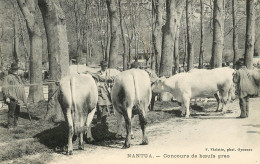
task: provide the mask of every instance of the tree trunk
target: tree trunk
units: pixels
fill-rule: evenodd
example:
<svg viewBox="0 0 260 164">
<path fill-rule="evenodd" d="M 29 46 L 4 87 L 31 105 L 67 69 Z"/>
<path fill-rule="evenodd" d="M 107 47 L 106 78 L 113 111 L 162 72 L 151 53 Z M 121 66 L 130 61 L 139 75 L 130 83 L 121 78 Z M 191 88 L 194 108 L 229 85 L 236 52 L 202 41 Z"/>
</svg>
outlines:
<svg viewBox="0 0 260 164">
<path fill-rule="evenodd" d="M 66 21 L 64 12 L 60 6 L 59 1 L 53 0 L 39 0 L 39 6 L 43 17 L 45 30 L 46 31 L 48 51 L 50 80 L 59 81 L 63 77 L 69 74 L 69 56 L 67 36 L 66 27 Z M 62 114 L 60 106 L 58 104 L 57 98 L 57 94 L 53 95 L 58 88 L 54 83 L 49 86 L 49 90 L 48 97 L 52 99 L 50 99 L 48 115 L 47 119 L 51 118 L 52 116 L 56 115 L 56 120 L 62 120 Z"/>
<path fill-rule="evenodd" d="M 199 67 L 200 69 L 203 68 L 203 64 L 204 52 L 204 22 L 203 24 L 204 20 L 204 1 L 202 0 L 200 0 L 200 5 L 201 9 L 200 16 L 200 23 L 201 27 L 200 31 L 201 29 L 200 33 L 201 31 L 200 35 L 201 33 L 200 47 L 199 62 Z"/>
<path fill-rule="evenodd" d="M 163 32 L 162 39 L 162 48 L 160 68 L 159 75 L 168 77 L 172 76 L 173 58 L 174 45 L 175 35 L 175 27 L 176 29 L 175 22 L 175 16 L 176 12 L 175 11 L 176 7 L 175 0 L 167 0 L 166 3 L 166 23 L 163 27 L 162 25 L 162 34 Z"/>
<path fill-rule="evenodd" d="M 21 32 L 22 42 L 24 49 L 25 53 L 24 57 L 25 63 L 25 69 L 28 73 L 29 71 L 29 54 L 26 43 L 25 36 L 25 32 L 24 34 L 25 29 L 23 28 L 24 26 L 22 25 L 22 21 L 20 16 L 18 15 L 20 27 L 21 27 Z"/>
<path fill-rule="evenodd" d="M 193 40 L 192 31 L 191 32 L 192 28 L 192 8 L 191 10 L 192 6 L 192 0 L 186 0 L 186 16 L 187 32 L 187 50 L 188 54 L 187 54 L 188 56 L 187 71 L 191 70 L 193 68 L 194 56 Z"/>
<path fill-rule="evenodd" d="M 17 0 L 19 7 L 21 10 L 25 18 L 29 36 L 30 42 L 30 83 L 36 85 L 32 85 L 29 90 L 29 96 L 28 100 L 34 103 L 38 102 L 44 98 L 43 96 L 42 79 L 42 34 L 39 27 L 37 22 L 35 21 L 37 20 L 34 14 L 35 12 L 36 14 L 36 6 L 35 1 L 25 0 Z"/>
<path fill-rule="evenodd" d="M 13 48 L 13 58 L 15 63 L 18 63 L 19 61 L 18 55 L 19 53 L 19 32 L 18 17 L 16 12 L 14 15 L 14 18 L 15 16 L 13 24 L 14 32 Z"/>
<path fill-rule="evenodd" d="M 125 38 L 124 34 L 123 19 L 121 8 L 121 0 L 118 1 L 119 5 L 119 9 L 120 21 L 120 26 L 122 39 L 123 51 L 123 70 L 126 70 L 127 68 L 127 56 L 126 58 L 127 51 Z"/>
<path fill-rule="evenodd" d="M 246 33 L 245 50 L 245 64 L 249 70 L 253 68 L 253 56 L 254 52 L 255 34 L 255 8 L 254 10 L 255 4 L 255 0 L 247 0 L 246 3 L 246 13 L 247 17 L 246 22 Z"/>
<path fill-rule="evenodd" d="M 160 63 L 161 57 L 161 49 L 162 31 L 161 32 L 163 20 L 162 18 L 163 12 L 163 5 L 164 5 L 163 1 L 159 0 L 153 0 L 154 11 L 155 15 L 155 25 L 154 29 L 153 36 L 152 35 L 154 49 L 155 63 L 155 69 L 158 74 L 159 72 Z"/>
<path fill-rule="evenodd" d="M 213 39 L 212 54 L 212 58 L 211 67 L 213 68 L 222 67 L 222 56 L 224 45 L 224 0 L 214 0 L 213 19 Z"/>
<path fill-rule="evenodd" d="M 116 68 L 117 64 L 118 49 L 119 45 L 119 37 L 120 33 L 119 24 L 119 17 L 118 19 L 116 0 L 106 0 L 107 4 L 108 12 L 109 12 L 110 24 L 111 37 L 110 42 L 109 61 L 109 68 Z"/>
<path fill-rule="evenodd" d="M 232 0 L 232 9 L 233 25 L 233 50 L 234 54 L 233 61 L 233 68 L 235 68 L 235 62 L 237 61 L 238 51 L 238 41 L 237 30 L 237 26 L 236 22 L 237 24 L 236 16 L 237 4 L 237 0 Z"/>
<path fill-rule="evenodd" d="M 180 23 L 182 16 L 184 8 L 184 2 L 186 1 L 180 1 L 180 2 L 177 7 L 176 22 L 176 34 L 174 44 L 174 67 L 173 74 L 175 74 L 179 72 L 179 39 L 180 27 Z"/>
</svg>

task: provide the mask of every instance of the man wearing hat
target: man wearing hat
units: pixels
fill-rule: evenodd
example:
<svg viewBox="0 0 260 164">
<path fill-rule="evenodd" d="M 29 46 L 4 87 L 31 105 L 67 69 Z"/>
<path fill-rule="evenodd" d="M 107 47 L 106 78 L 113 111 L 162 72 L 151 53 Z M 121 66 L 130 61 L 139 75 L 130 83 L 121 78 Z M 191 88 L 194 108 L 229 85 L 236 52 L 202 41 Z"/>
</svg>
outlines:
<svg viewBox="0 0 260 164">
<path fill-rule="evenodd" d="M 110 75 L 110 73 L 107 69 L 108 64 L 107 63 L 106 61 L 101 61 L 100 66 L 101 66 L 101 70 L 97 73 L 99 83 L 98 86 L 98 101 L 97 114 L 97 118 L 99 122 L 100 120 L 102 125 L 107 125 L 107 116 L 109 111 L 109 106 L 111 106 L 112 102 L 111 104 L 110 90 L 111 92 L 110 84 L 112 83 L 112 79 Z"/>
<path fill-rule="evenodd" d="M 9 111 L 8 112 L 8 123 L 7 127 L 10 128 L 13 126 L 16 127 L 18 124 L 18 118 L 20 111 L 20 106 L 26 102 L 25 90 L 24 89 L 23 82 L 17 73 L 19 68 L 17 64 L 18 63 L 12 63 L 10 68 L 8 72 L 10 74 L 6 76 L 3 82 L 3 90 L 4 100 L 5 102 L 8 106 Z"/>
<path fill-rule="evenodd" d="M 239 99 L 239 103 L 241 111 L 241 114 L 239 118 L 247 118 L 249 115 L 249 100 L 250 96 L 258 95 L 259 93 L 260 72 L 255 70 L 248 70 L 244 63 L 244 59 L 242 58 L 241 58 L 234 64 L 236 64 L 236 68 L 237 70 L 235 74 L 233 74 L 233 82 L 237 84 L 237 88 Z"/>
</svg>

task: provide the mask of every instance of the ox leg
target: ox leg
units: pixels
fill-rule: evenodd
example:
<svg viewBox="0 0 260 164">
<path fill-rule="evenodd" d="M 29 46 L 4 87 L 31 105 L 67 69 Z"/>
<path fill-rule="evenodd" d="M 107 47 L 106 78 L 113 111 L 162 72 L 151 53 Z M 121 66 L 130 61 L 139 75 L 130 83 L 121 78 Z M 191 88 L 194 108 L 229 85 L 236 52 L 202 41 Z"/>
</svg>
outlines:
<svg viewBox="0 0 260 164">
<path fill-rule="evenodd" d="M 127 133 L 125 143 L 123 147 L 124 148 L 128 148 L 130 147 L 131 139 L 131 134 L 130 136 L 131 132 L 131 120 L 132 112 L 132 108 L 133 107 L 129 108 L 130 107 L 126 108 L 127 113 L 123 113 L 125 114 L 123 115 L 125 120 L 126 131 Z"/>
<path fill-rule="evenodd" d="M 123 115 L 122 115 L 118 112 L 116 111 L 118 110 L 114 110 L 115 115 L 117 120 L 117 132 L 115 137 L 118 139 L 121 139 L 122 137 L 122 125 Z"/>
<path fill-rule="evenodd" d="M 220 98 L 218 95 L 219 94 L 214 94 L 214 96 L 216 99 L 217 103 L 217 107 L 216 112 L 218 112 L 222 111 L 222 108 L 220 108 L 222 104 L 221 105 L 222 101 L 221 103 Z"/>
<path fill-rule="evenodd" d="M 96 110 L 96 106 L 88 115 L 87 120 L 87 141 L 89 142 L 93 142 L 94 140 L 94 139 L 91 132 L 91 123 L 95 114 Z"/>
<path fill-rule="evenodd" d="M 68 144 L 67 155 L 71 155 L 73 154 L 73 150 L 72 139 L 74 134 L 73 130 L 74 131 L 73 127 L 73 123 L 71 114 L 70 109 L 66 109 L 66 111 L 68 111 L 66 115 L 67 116 L 68 130 Z"/>
<path fill-rule="evenodd" d="M 144 110 L 140 110 L 139 116 L 140 124 L 142 131 L 143 135 L 142 136 L 142 143 L 140 144 L 144 145 L 148 145 L 148 139 L 146 135 L 146 129 L 147 119 L 146 121 Z"/>
<path fill-rule="evenodd" d="M 79 135 L 79 142 L 78 149 L 80 150 L 84 150 L 84 146 L 83 137 L 83 132 L 80 132 Z"/>
<path fill-rule="evenodd" d="M 228 92 L 226 91 L 225 90 L 222 94 L 221 98 L 222 108 L 222 113 L 226 113 L 226 106 L 228 99 Z"/>
<path fill-rule="evenodd" d="M 188 96 L 184 96 L 183 101 L 183 107 L 184 107 L 186 111 L 185 112 L 185 118 L 189 118 L 190 114 L 190 109 L 189 111 L 190 103 L 190 98 Z"/>
</svg>

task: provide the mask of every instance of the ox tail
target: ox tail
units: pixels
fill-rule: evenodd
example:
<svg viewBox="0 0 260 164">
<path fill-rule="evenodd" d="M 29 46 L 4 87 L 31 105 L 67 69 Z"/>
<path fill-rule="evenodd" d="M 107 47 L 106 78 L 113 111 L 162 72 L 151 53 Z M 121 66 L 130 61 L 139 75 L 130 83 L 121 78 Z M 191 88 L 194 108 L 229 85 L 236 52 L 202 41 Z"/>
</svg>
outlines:
<svg viewBox="0 0 260 164">
<path fill-rule="evenodd" d="M 135 90 L 135 94 L 136 106 L 139 110 L 140 106 L 140 97 L 139 93 L 140 89 L 139 88 L 138 81 L 135 76 L 135 74 L 133 74 L 133 82 Z"/>
<path fill-rule="evenodd" d="M 75 125 L 75 119 L 78 120 L 78 119 L 74 118 L 78 116 L 76 114 L 78 113 L 77 109 L 77 105 L 75 99 L 76 95 L 75 90 L 75 76 L 72 76 L 70 81 L 71 93 L 71 99 L 72 107 L 72 111 L 75 111 L 73 112 L 72 113 L 72 117 L 74 130 L 74 134 L 77 130 L 76 128 L 78 127 Z"/>
</svg>

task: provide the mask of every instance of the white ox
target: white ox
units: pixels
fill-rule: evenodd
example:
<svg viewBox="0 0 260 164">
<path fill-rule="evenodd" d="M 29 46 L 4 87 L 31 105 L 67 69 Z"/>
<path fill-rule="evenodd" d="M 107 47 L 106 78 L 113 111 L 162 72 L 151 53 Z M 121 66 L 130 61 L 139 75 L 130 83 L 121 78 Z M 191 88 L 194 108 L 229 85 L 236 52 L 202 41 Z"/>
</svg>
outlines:
<svg viewBox="0 0 260 164">
<path fill-rule="evenodd" d="M 84 149 L 83 137 L 83 133 L 87 132 L 87 138 L 93 139 L 91 132 L 90 125 L 94 116 L 98 99 L 98 92 L 96 84 L 94 80 L 91 75 L 85 74 L 80 75 L 69 75 L 65 77 L 60 80 L 60 90 L 58 94 L 58 100 L 61 106 L 62 110 L 64 114 L 65 120 L 68 126 L 68 146 L 67 155 L 71 155 L 73 151 L 72 138 L 74 134 L 79 136 L 79 151 Z"/>
<path fill-rule="evenodd" d="M 142 144 L 148 144 L 148 141 L 145 130 L 147 121 L 146 120 L 146 112 L 148 111 L 148 107 L 150 103 L 152 94 L 151 91 L 150 79 L 148 73 L 143 70 L 137 69 L 132 69 L 121 72 L 115 77 L 114 84 L 112 91 L 112 101 L 118 123 L 118 127 L 117 136 L 122 135 L 122 119 L 125 118 L 127 136 L 124 144 L 123 148 L 130 148 L 131 131 L 132 133 L 131 126 L 131 119 L 134 113 L 138 113 L 141 127 L 143 133 Z"/>
<path fill-rule="evenodd" d="M 210 70 L 199 70 L 193 71 L 186 73 L 181 73 L 173 76 L 169 78 L 161 78 L 156 81 L 152 86 L 152 91 L 158 93 L 165 92 L 169 92 L 173 94 L 177 101 L 182 103 L 182 107 L 186 109 L 186 113 L 185 117 L 188 118 L 190 115 L 189 107 L 191 98 L 202 97 L 206 97 L 211 96 L 219 92 L 219 99 L 223 104 L 222 109 L 225 114 L 225 106 L 229 98 L 228 99 L 229 95 L 233 100 L 235 97 L 235 88 L 232 80 L 233 76 L 231 75 L 235 72 L 233 69 L 226 67 L 222 68 L 217 68 Z"/>
</svg>

